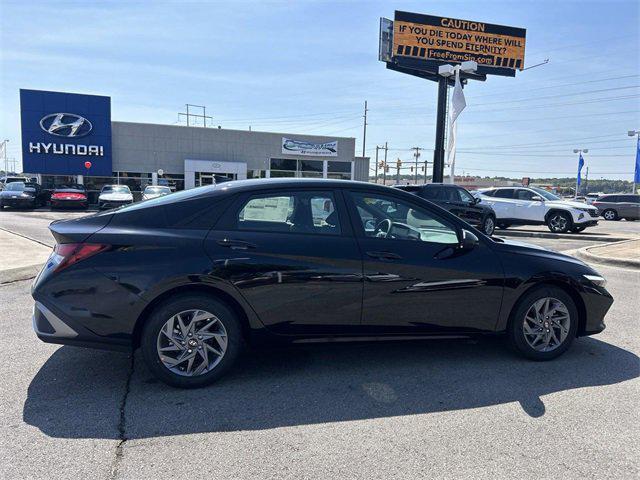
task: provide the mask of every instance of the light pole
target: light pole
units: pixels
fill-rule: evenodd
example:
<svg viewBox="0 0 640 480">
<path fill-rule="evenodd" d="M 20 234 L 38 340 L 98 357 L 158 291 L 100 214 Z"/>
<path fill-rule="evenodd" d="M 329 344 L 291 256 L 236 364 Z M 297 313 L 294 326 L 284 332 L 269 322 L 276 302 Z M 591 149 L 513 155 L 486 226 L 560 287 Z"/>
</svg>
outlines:
<svg viewBox="0 0 640 480">
<path fill-rule="evenodd" d="M 636 136 L 637 138 L 636 154 L 634 174 L 633 187 L 632 193 L 636 195 L 636 188 L 638 183 L 640 183 L 640 130 L 628 130 L 628 136 L 632 137 Z"/>
<path fill-rule="evenodd" d="M 580 181 L 581 170 L 584 165 L 584 160 L 582 156 L 583 153 L 588 153 L 588 149 L 574 149 L 573 152 L 579 154 L 578 167 L 578 171 L 576 181 L 576 185 L 574 199 L 576 199 L 578 195 L 578 193 L 579 187 L 581 182 Z"/>
</svg>

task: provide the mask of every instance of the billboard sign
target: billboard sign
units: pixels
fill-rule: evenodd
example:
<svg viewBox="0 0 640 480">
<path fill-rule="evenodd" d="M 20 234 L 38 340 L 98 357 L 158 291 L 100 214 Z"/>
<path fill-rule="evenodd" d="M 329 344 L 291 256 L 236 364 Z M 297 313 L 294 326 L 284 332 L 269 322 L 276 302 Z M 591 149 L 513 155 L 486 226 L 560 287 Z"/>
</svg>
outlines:
<svg viewBox="0 0 640 480">
<path fill-rule="evenodd" d="M 282 154 L 289 154 L 305 156 L 315 156 L 338 157 L 338 142 L 337 140 L 329 142 L 317 143 L 307 141 L 303 141 L 282 137 Z"/>
<path fill-rule="evenodd" d="M 460 63 L 466 61 L 476 61 L 479 66 L 498 67 L 513 70 L 523 70 L 524 64 L 526 29 L 451 18 L 396 11 L 393 26 L 392 52 L 394 57 L 404 57 L 421 60 L 440 61 L 446 63 Z"/>
<path fill-rule="evenodd" d="M 73 175 L 112 176 L 110 98 L 102 96 L 20 89 L 21 123 L 23 170 L 28 173 L 34 173 L 56 175 Z"/>
</svg>

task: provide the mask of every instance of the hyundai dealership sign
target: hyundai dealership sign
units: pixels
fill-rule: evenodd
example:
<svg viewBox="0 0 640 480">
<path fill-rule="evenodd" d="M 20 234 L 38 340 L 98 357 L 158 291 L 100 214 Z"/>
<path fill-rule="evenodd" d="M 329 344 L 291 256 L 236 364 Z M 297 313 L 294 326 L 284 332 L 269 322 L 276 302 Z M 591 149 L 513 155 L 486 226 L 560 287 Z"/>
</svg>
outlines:
<svg viewBox="0 0 640 480">
<path fill-rule="evenodd" d="M 110 97 L 67 93 L 27 90 L 20 90 L 23 167 L 24 172 L 57 175 L 71 175 L 112 176 Z M 90 170 L 84 167 L 87 161 L 91 164 Z"/>
<path fill-rule="evenodd" d="M 307 156 L 325 156 L 334 157 L 338 156 L 338 140 L 334 141 L 321 143 L 317 143 L 306 141 L 290 139 L 291 138 L 282 137 L 282 154 L 293 154 Z"/>
</svg>

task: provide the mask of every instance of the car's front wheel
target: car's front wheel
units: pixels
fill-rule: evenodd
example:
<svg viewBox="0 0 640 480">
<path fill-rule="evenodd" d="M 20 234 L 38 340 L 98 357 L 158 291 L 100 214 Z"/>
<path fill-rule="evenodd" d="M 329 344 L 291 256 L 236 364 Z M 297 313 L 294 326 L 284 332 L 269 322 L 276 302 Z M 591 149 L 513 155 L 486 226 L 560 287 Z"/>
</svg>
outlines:
<svg viewBox="0 0 640 480">
<path fill-rule="evenodd" d="M 552 212 L 547 219 L 547 225 L 550 231 L 554 233 L 566 233 L 572 226 L 572 222 L 571 218 L 569 214 L 565 212 Z"/>
<path fill-rule="evenodd" d="M 535 360 L 549 360 L 557 357 L 567 350 L 576 336 L 578 324 L 578 313 L 574 301 L 564 290 L 551 286 L 542 286 L 526 294 L 518 303 L 512 314 L 508 329 L 509 342 L 514 349 L 526 357 Z"/>
<path fill-rule="evenodd" d="M 156 377 L 169 385 L 181 388 L 196 388 L 210 384 L 219 378 L 228 370 L 238 357 L 243 343 L 241 326 L 236 314 L 226 304 L 211 296 L 200 294 L 188 294 L 175 296 L 163 303 L 153 311 L 146 322 L 142 333 L 141 346 L 145 362 Z"/>
<path fill-rule="evenodd" d="M 492 215 L 488 215 L 484 220 L 483 222 L 482 229 L 485 234 L 489 236 L 490 236 L 494 233 L 495 227 L 495 219 Z"/>
</svg>

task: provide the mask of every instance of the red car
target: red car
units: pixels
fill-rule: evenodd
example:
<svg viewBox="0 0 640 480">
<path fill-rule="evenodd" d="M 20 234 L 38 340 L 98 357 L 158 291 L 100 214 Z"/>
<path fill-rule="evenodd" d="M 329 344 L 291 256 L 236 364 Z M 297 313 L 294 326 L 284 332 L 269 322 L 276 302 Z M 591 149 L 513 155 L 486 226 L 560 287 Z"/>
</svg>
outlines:
<svg viewBox="0 0 640 480">
<path fill-rule="evenodd" d="M 88 198 L 86 190 L 83 185 L 74 184 L 72 185 L 67 185 L 54 189 L 50 198 L 50 204 L 52 209 L 59 208 L 88 208 Z"/>
</svg>

